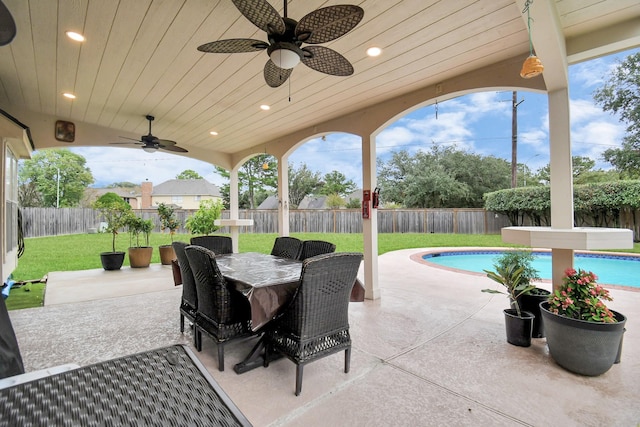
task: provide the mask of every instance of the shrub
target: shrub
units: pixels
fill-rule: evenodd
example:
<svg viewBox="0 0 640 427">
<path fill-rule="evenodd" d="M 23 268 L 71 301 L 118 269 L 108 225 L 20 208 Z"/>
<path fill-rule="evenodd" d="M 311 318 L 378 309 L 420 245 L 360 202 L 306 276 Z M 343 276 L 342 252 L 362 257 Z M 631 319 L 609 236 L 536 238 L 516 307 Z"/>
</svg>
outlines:
<svg viewBox="0 0 640 427">
<path fill-rule="evenodd" d="M 189 230 L 191 234 L 202 234 L 207 235 L 212 233 L 220 227 L 214 225 L 214 221 L 220 218 L 223 209 L 223 205 L 220 201 L 206 200 L 201 201 L 201 202 L 198 210 L 186 220 L 185 226 Z"/>
</svg>

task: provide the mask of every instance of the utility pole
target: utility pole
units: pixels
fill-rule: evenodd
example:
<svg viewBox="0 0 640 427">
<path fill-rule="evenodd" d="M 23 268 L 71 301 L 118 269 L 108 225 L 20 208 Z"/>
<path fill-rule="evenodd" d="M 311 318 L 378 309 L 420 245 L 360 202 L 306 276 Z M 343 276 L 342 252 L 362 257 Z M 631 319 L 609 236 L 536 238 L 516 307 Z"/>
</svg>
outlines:
<svg viewBox="0 0 640 427">
<path fill-rule="evenodd" d="M 57 173 L 56 179 L 57 183 L 56 194 L 56 208 L 59 208 L 59 204 L 60 188 L 60 171 L 59 167 L 56 167 Z"/>
<path fill-rule="evenodd" d="M 513 91 L 512 94 L 512 150 L 511 173 L 511 188 L 517 188 L 517 109 L 520 104 L 525 100 L 523 99 L 518 102 L 517 99 L 517 91 Z"/>
</svg>

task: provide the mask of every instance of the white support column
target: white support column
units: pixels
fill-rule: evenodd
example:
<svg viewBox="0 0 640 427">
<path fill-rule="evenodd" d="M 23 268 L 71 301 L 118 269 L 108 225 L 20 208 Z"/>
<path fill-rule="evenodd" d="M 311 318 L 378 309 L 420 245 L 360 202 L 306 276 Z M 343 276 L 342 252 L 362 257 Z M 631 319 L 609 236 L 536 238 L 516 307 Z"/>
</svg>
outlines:
<svg viewBox="0 0 640 427">
<path fill-rule="evenodd" d="M 550 167 L 551 207 L 551 229 L 573 229 L 573 188 L 572 159 L 570 133 L 569 91 L 565 88 L 549 92 L 548 96 L 549 106 Z M 573 266 L 574 256 L 574 249 L 558 249 L 552 248 L 552 280 L 554 289 L 561 285 L 565 269 Z"/>
<path fill-rule="evenodd" d="M 239 187 L 238 172 L 241 165 L 236 165 L 230 172 L 230 187 L 229 191 L 230 199 L 230 220 L 239 220 Z M 239 226 L 230 226 L 232 242 L 232 249 L 235 254 L 239 252 L 238 246 L 239 242 Z"/>
<path fill-rule="evenodd" d="M 370 214 L 368 219 L 363 219 L 364 260 L 364 274 L 365 298 L 374 300 L 380 298 L 380 292 L 378 284 L 378 254 L 377 209 L 370 208 Z M 377 183 L 376 176 L 376 158 L 375 137 L 371 136 L 364 136 L 362 140 L 363 189 L 373 191 Z"/>
<path fill-rule="evenodd" d="M 289 189 L 288 180 L 288 159 L 284 157 L 278 158 L 278 230 L 279 236 L 289 236 L 289 200 L 288 193 Z"/>
</svg>

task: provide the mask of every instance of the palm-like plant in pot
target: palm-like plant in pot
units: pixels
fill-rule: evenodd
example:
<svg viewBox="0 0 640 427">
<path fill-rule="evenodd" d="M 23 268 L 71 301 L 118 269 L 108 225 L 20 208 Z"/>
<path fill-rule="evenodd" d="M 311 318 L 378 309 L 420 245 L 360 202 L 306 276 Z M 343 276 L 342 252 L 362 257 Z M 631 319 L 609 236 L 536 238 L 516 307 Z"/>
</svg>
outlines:
<svg viewBox="0 0 640 427">
<path fill-rule="evenodd" d="M 103 267 L 106 270 L 119 270 L 123 264 L 125 252 L 120 251 L 116 251 L 116 238 L 120 229 L 124 227 L 127 219 L 131 211 L 131 206 L 119 196 L 111 191 L 101 196 L 94 202 L 93 207 L 99 211 L 101 217 L 107 224 L 105 231 L 112 234 L 112 252 L 103 252 L 100 254 Z"/>
<path fill-rule="evenodd" d="M 536 255 L 529 250 L 521 250 L 520 249 L 506 251 L 495 259 L 495 264 L 505 269 L 509 265 L 513 264 L 518 267 L 524 267 L 520 279 L 521 284 L 531 284 L 535 281 L 540 281 L 539 273 L 533 266 Z M 527 291 L 521 294 L 517 299 L 519 307 L 524 311 L 528 311 L 534 314 L 534 318 L 532 334 L 532 338 L 540 338 L 544 337 L 539 304 L 547 300 L 550 293 L 548 290 L 534 286 Z"/>
<path fill-rule="evenodd" d="M 505 266 L 494 264 L 495 271 L 484 270 L 488 277 L 498 283 L 505 287 L 505 291 L 490 289 L 483 289 L 482 292 L 507 294 L 510 302 L 510 308 L 504 310 L 507 340 L 510 344 L 527 347 L 531 345 L 531 337 L 534 315 L 530 312 L 521 310 L 518 301 L 519 297 L 530 291 L 534 286 L 524 281 L 523 276 L 524 267 L 513 263 Z"/>
<path fill-rule="evenodd" d="M 175 215 L 173 208 L 161 202 L 158 206 L 158 214 L 161 224 L 161 231 L 168 230 L 171 239 L 171 243 L 173 243 L 173 237 L 180 224 Z M 172 260 L 176 259 L 175 253 L 171 244 L 167 245 L 163 245 L 159 246 L 160 257 L 162 265 L 170 265 Z"/>
<path fill-rule="evenodd" d="M 146 220 L 131 213 L 127 218 L 126 223 L 130 237 L 130 244 L 129 251 L 130 267 L 135 268 L 148 267 L 150 264 L 153 248 L 149 246 L 149 238 L 154 226 L 153 222 L 150 218 Z M 145 245 L 140 245 L 140 238 L 142 234 L 145 240 Z"/>
</svg>

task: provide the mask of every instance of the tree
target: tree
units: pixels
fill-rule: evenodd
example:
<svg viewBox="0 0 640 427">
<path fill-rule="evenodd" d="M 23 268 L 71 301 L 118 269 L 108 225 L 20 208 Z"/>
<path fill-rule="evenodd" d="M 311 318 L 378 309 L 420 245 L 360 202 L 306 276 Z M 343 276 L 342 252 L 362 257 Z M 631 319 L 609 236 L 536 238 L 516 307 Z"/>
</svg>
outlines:
<svg viewBox="0 0 640 427">
<path fill-rule="evenodd" d="M 348 180 L 344 174 L 336 170 L 324 175 L 324 184 L 320 190 L 320 193 L 324 195 L 330 195 L 334 194 L 341 197 L 345 197 L 355 190 L 357 186 L 352 180 Z"/>
<path fill-rule="evenodd" d="M 606 111 L 618 114 L 621 121 L 627 124 L 626 133 L 621 148 L 614 148 L 606 150 L 603 154 L 604 159 L 610 163 L 621 173 L 622 177 L 632 179 L 640 177 L 640 52 L 629 56 L 621 62 L 609 73 L 603 86 L 593 93 L 594 100 Z"/>
<path fill-rule="evenodd" d="M 134 188 L 138 186 L 134 183 L 126 181 L 122 182 L 115 182 L 105 187 L 108 188 Z"/>
<path fill-rule="evenodd" d="M 204 179 L 203 178 L 203 177 L 195 171 L 190 169 L 188 169 L 183 171 L 176 176 L 176 179 L 181 180 Z"/>
<path fill-rule="evenodd" d="M 331 194 L 326 197 L 326 206 L 331 209 L 336 209 L 345 206 L 345 202 L 343 198 L 336 194 Z"/>
<path fill-rule="evenodd" d="M 54 150 L 44 150 L 36 152 L 32 158 L 23 162 L 19 168 L 19 185 L 25 190 L 26 186 L 33 185 L 42 198 L 41 207 L 71 207 L 78 206 L 86 187 L 94 182 L 91 172 L 85 165 L 86 161 L 83 156 L 73 153 L 67 149 L 58 149 Z"/>
<path fill-rule="evenodd" d="M 107 192 L 95 201 L 93 207 L 99 211 L 102 218 L 106 221 L 107 225 L 106 231 L 112 234 L 112 252 L 116 252 L 116 239 L 119 229 L 123 227 L 126 223 L 128 218 L 131 213 L 131 206 L 115 193 L 111 192 Z"/>
<path fill-rule="evenodd" d="M 23 207 L 36 207 L 43 206 L 43 202 L 41 193 L 38 190 L 37 186 L 35 182 L 31 181 L 31 182 L 20 184 L 18 189 L 19 205 Z"/>
<path fill-rule="evenodd" d="M 435 144 L 429 152 L 419 151 L 412 156 L 406 151 L 395 152 L 387 163 L 378 161 L 378 181 L 381 188 L 381 197 L 385 203 L 397 204 L 406 207 L 427 208 L 482 207 L 484 203 L 483 198 L 484 193 L 510 187 L 511 165 L 505 160 L 490 156 L 485 157 L 460 151 L 453 147 L 439 147 Z"/>
<path fill-rule="evenodd" d="M 313 194 L 319 191 L 323 184 L 321 180 L 319 172 L 312 172 L 304 162 L 297 170 L 291 163 L 289 166 L 289 203 L 292 208 L 297 208 L 301 201 L 308 195 Z"/>
<path fill-rule="evenodd" d="M 607 77 L 603 87 L 594 91 L 593 98 L 604 110 L 619 114 L 620 120 L 627 124 L 627 134 L 624 141 L 637 149 L 640 148 L 640 52 L 629 56 L 612 70 Z"/>
<path fill-rule="evenodd" d="M 640 151 L 627 142 L 623 142 L 622 147 L 618 148 L 607 149 L 603 153 L 604 160 L 610 163 L 620 175 L 621 178 L 626 179 L 636 179 L 640 178 Z"/>
<path fill-rule="evenodd" d="M 255 209 L 257 205 L 257 195 L 269 190 L 274 191 L 277 187 L 277 164 L 274 157 L 263 153 L 252 158 L 243 164 L 238 173 L 239 189 L 240 194 L 239 201 L 239 208 Z M 229 206 L 229 184 L 224 184 L 221 189 L 221 192 L 225 201 L 225 205 Z M 216 166 L 216 172 L 226 179 L 230 179 L 230 173 L 223 168 Z M 266 169 L 262 166 L 266 163 L 268 167 Z"/>
<path fill-rule="evenodd" d="M 598 169 L 594 171 L 595 161 L 585 156 L 572 156 L 572 166 L 573 184 L 582 184 L 600 182 L 611 181 L 619 179 L 619 175 L 614 171 L 605 171 Z M 550 181 L 550 164 L 547 165 L 539 169 L 534 177 L 536 181 L 542 182 L 546 185 L 549 185 Z"/>
</svg>

